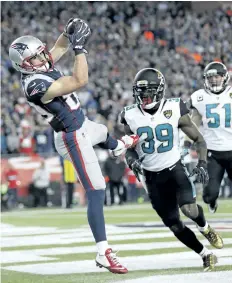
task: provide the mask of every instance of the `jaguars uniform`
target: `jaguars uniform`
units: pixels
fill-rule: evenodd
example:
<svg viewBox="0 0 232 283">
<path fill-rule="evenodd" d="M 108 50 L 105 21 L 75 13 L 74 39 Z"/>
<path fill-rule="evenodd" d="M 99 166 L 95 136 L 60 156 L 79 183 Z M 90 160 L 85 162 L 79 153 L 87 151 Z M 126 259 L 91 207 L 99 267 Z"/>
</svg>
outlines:
<svg viewBox="0 0 232 283">
<path fill-rule="evenodd" d="M 58 152 L 63 158 L 71 161 L 74 165 L 80 181 L 85 189 L 105 189 L 105 182 L 99 165 L 98 160 L 93 148 L 94 145 L 106 140 L 107 136 L 107 129 L 104 125 L 98 124 L 88 120 L 85 116 L 81 108 L 78 96 L 74 93 L 54 98 L 46 103 L 42 103 L 41 99 L 54 81 L 55 81 L 64 75 L 58 70 L 54 68 L 54 69 L 48 72 L 44 72 L 32 74 L 22 74 L 21 81 L 24 93 L 29 104 L 37 110 L 41 115 L 51 126 L 54 130 L 55 145 Z"/>
<path fill-rule="evenodd" d="M 124 114 L 124 123 L 128 124 L 132 132 L 140 136 L 139 142 L 136 147 L 136 151 L 140 157 L 145 156 L 143 163 L 143 168 L 150 171 L 157 172 L 170 167 L 176 163 L 180 159 L 179 140 L 179 133 L 178 122 L 180 117 L 188 113 L 188 111 L 182 100 L 178 98 L 162 100 L 158 111 L 153 115 L 151 115 L 147 112 L 141 111 L 137 104 L 131 106 L 125 107 Z"/>
<path fill-rule="evenodd" d="M 199 113 L 202 117 L 203 127 L 202 133 L 207 144 L 207 148 L 210 150 L 223 152 L 224 151 L 232 151 L 232 86 L 227 86 L 225 90 L 219 95 L 211 94 L 204 89 L 201 89 L 195 92 L 191 96 L 191 101 L 192 107 L 197 109 Z"/>
<path fill-rule="evenodd" d="M 227 86 L 224 91 L 217 95 L 216 94 L 212 94 L 204 89 L 201 89 L 195 92 L 191 96 L 191 107 L 196 109 L 202 117 L 202 121 L 203 125 L 202 129 L 202 133 L 207 144 L 208 153 L 207 162 L 208 160 L 209 183 L 204 189 L 203 198 L 206 203 L 212 203 L 212 208 L 218 196 L 222 179 L 226 170 L 231 181 L 232 179 L 232 86 Z"/>
<path fill-rule="evenodd" d="M 142 164 L 146 178 L 146 188 L 149 194 L 155 194 L 154 184 L 161 194 L 166 194 L 170 195 L 170 199 L 176 199 L 176 189 L 179 196 L 178 202 L 180 206 L 184 204 L 193 202 L 195 197 L 195 191 L 192 184 L 189 179 L 186 168 L 182 163 L 180 159 L 179 136 L 179 129 L 178 124 L 180 117 L 189 113 L 189 111 L 183 101 L 179 98 L 174 98 L 172 99 L 162 99 L 159 107 L 154 115 L 149 114 L 148 112 L 143 110 L 136 104 L 125 107 L 121 115 L 121 123 L 130 127 L 131 132 L 140 136 L 139 143 L 137 144 L 135 149 L 140 159 L 144 157 Z M 175 211 L 176 201 L 174 206 L 167 206 L 167 197 L 161 198 L 156 198 L 157 202 L 153 197 L 150 198 L 156 202 L 156 211 L 158 206 Z"/>
</svg>

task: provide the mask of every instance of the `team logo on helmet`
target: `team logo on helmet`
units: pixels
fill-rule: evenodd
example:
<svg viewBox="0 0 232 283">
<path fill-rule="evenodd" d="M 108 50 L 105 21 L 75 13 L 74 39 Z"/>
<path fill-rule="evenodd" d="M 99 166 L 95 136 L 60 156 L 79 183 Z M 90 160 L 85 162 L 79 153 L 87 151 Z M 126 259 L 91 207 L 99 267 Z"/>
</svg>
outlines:
<svg viewBox="0 0 232 283">
<path fill-rule="evenodd" d="M 27 45 L 22 43 L 16 43 L 12 45 L 11 44 L 11 48 L 12 48 L 19 52 L 20 55 L 23 55 L 23 53 L 27 47 Z"/>
<path fill-rule="evenodd" d="M 165 110 L 163 113 L 166 118 L 169 119 L 172 115 L 172 110 Z"/>
</svg>

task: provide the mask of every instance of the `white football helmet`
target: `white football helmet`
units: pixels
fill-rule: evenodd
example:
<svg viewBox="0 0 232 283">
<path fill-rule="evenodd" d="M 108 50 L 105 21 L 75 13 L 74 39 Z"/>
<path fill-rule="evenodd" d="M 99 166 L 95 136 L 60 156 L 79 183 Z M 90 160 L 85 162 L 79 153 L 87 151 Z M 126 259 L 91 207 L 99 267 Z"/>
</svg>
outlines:
<svg viewBox="0 0 232 283">
<path fill-rule="evenodd" d="M 39 39 L 32 36 L 22 36 L 13 41 L 9 49 L 9 56 L 13 66 L 17 71 L 28 74 L 32 74 L 38 72 L 46 72 L 54 68 L 54 64 L 50 52 L 46 49 L 46 45 L 39 40 Z M 41 62 L 41 63 L 35 65 L 31 63 L 31 58 L 37 57 Z"/>
<path fill-rule="evenodd" d="M 205 67 L 203 76 L 204 78 L 204 83 L 205 89 L 209 91 L 214 94 L 218 94 L 222 93 L 225 89 L 229 82 L 230 78 L 228 71 L 225 65 L 220 62 L 211 62 Z"/>
</svg>

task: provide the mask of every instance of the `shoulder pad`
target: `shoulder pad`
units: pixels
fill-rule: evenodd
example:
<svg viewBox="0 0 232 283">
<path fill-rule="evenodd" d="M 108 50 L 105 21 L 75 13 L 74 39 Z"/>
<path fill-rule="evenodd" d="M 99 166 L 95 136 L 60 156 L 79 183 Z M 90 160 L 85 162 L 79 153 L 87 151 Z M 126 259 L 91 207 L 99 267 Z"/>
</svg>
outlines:
<svg viewBox="0 0 232 283">
<path fill-rule="evenodd" d="M 200 102 L 204 100 L 204 89 L 202 89 L 195 91 L 191 96 L 192 106 L 194 107 L 195 104 Z"/>
<path fill-rule="evenodd" d="M 125 113 L 127 111 L 138 107 L 138 105 L 136 104 L 132 104 L 134 105 L 130 105 L 125 107 L 124 108 Z"/>
<path fill-rule="evenodd" d="M 27 97 L 29 101 L 34 101 L 39 99 L 40 100 L 43 96 L 54 81 L 55 80 L 45 75 L 39 74 L 35 74 L 35 75 L 28 77 L 24 82 L 24 87 L 26 94 Z"/>
<path fill-rule="evenodd" d="M 180 98 L 168 98 L 167 101 L 172 102 L 180 102 Z"/>
</svg>

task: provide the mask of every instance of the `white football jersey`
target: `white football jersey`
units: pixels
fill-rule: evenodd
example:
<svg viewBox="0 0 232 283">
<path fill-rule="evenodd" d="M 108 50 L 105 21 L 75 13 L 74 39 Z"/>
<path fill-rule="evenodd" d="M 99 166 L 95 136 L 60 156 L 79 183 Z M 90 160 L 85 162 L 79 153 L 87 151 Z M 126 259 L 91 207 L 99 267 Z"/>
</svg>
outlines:
<svg viewBox="0 0 232 283">
<path fill-rule="evenodd" d="M 232 86 L 227 86 L 225 90 L 219 95 L 207 93 L 203 88 L 193 93 L 191 97 L 193 107 L 196 108 L 202 117 L 203 126 L 202 131 L 203 136 L 206 141 L 208 149 L 218 151 L 228 151 L 232 150 Z"/>
<path fill-rule="evenodd" d="M 170 167 L 176 163 L 180 159 L 179 138 L 179 134 L 178 121 L 181 116 L 180 107 L 180 99 L 178 98 L 171 99 L 162 100 L 159 108 L 154 115 L 148 113 L 140 110 L 137 104 L 125 107 L 124 112 L 124 117 L 125 121 L 130 128 L 132 132 L 140 136 L 139 142 L 135 148 L 140 158 L 146 156 L 142 162 L 143 168 L 150 171 L 157 172 Z"/>
</svg>

